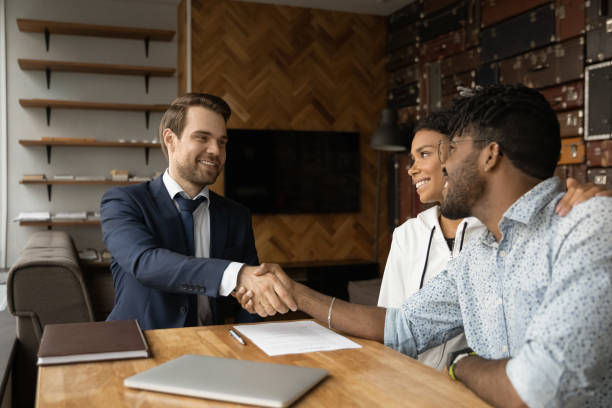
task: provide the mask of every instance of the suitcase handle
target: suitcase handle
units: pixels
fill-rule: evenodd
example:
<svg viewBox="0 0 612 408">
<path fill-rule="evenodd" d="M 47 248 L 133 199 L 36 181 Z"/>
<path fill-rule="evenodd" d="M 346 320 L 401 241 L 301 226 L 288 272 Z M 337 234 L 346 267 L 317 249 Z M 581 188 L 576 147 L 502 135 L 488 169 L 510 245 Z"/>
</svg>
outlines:
<svg viewBox="0 0 612 408">
<path fill-rule="evenodd" d="M 547 69 L 551 66 L 548 64 L 539 64 L 529 69 L 530 72 L 535 72 Z"/>
<path fill-rule="evenodd" d="M 558 105 L 562 103 L 563 103 L 563 96 L 556 96 L 558 97 L 554 97 L 551 101 L 549 101 L 553 107 Z"/>
</svg>

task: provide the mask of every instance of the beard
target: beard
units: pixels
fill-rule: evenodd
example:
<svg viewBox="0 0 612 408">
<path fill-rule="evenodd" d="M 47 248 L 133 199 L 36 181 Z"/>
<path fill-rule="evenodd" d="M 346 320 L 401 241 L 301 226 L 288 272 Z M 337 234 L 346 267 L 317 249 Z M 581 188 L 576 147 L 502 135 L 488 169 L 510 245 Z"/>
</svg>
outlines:
<svg viewBox="0 0 612 408">
<path fill-rule="evenodd" d="M 473 208 L 483 195 L 486 187 L 485 180 L 479 172 L 477 164 L 477 157 L 480 151 L 473 151 L 464 162 L 464 165 L 447 175 L 447 183 L 446 192 L 441 203 L 440 208 L 441 214 L 445 217 L 451 219 L 459 219 L 471 216 Z"/>
<path fill-rule="evenodd" d="M 208 170 L 201 167 L 196 164 L 192 164 L 180 163 L 179 165 L 175 166 L 175 170 L 179 177 L 184 180 L 194 185 L 197 185 L 202 187 L 209 185 L 214 184 L 219 175 L 223 169 L 221 166 L 217 171 Z"/>
</svg>

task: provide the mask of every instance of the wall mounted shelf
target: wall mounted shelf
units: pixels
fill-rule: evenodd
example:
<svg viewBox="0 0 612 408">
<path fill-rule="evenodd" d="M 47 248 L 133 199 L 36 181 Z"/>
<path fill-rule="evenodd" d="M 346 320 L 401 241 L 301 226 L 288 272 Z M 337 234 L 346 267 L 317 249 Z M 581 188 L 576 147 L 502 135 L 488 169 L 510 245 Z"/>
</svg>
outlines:
<svg viewBox="0 0 612 408">
<path fill-rule="evenodd" d="M 148 93 L 150 77 L 169 77 L 175 74 L 176 69 L 169 67 L 156 67 L 110 64 L 94 63 L 76 62 L 27 59 L 19 58 L 18 62 L 21 69 L 26 70 L 45 71 L 48 90 L 50 86 L 51 71 L 106 74 L 117 75 L 142 75 L 145 79 L 145 87 L 146 93 Z"/>
<path fill-rule="evenodd" d="M 100 220 L 82 220 L 80 221 L 20 221 L 19 224 L 21 226 L 36 227 L 46 227 L 50 230 L 53 227 L 69 227 L 100 226 Z"/>
<path fill-rule="evenodd" d="M 145 112 L 146 129 L 149 125 L 150 112 L 164 112 L 168 107 L 168 105 L 156 104 L 131 104 L 119 103 L 97 102 L 74 101 L 64 100 L 36 99 L 19 99 L 20 105 L 25 108 L 45 108 L 47 115 L 47 125 L 50 125 L 51 108 L 62 109 L 104 110 L 125 111 L 141 111 Z"/>
<path fill-rule="evenodd" d="M 88 24 L 64 22 L 42 20 L 26 19 L 17 19 L 17 23 L 20 31 L 25 32 L 29 32 L 44 33 L 45 37 L 46 50 L 49 51 L 49 44 L 50 34 L 57 34 L 87 36 L 134 39 L 142 39 L 145 43 L 145 54 L 148 58 L 149 50 L 149 44 L 151 40 L 158 41 L 171 41 L 175 35 L 175 31 L 171 30 L 167 30 L 114 26 Z"/>
<path fill-rule="evenodd" d="M 52 193 L 52 186 L 55 185 L 130 185 L 135 184 L 142 183 L 142 181 L 124 181 L 102 180 L 55 180 L 51 179 L 49 180 L 20 180 L 19 183 L 22 184 L 33 184 L 46 185 L 48 194 L 48 200 L 51 201 Z"/>
<path fill-rule="evenodd" d="M 89 141 L 78 140 L 73 141 L 69 140 L 32 140 L 22 139 L 18 142 L 23 146 L 46 146 L 48 165 L 51 161 L 51 151 L 53 146 L 87 147 L 108 147 L 145 148 L 145 162 L 148 166 L 149 158 L 150 148 L 160 148 L 160 143 L 140 142 L 118 142 L 96 141 L 95 140 Z"/>
<path fill-rule="evenodd" d="M 57 185 L 116 185 L 126 185 L 142 183 L 142 181 L 125 181 L 103 180 L 44 180 L 40 181 L 36 180 L 20 180 L 20 184 L 34 184 Z"/>
</svg>

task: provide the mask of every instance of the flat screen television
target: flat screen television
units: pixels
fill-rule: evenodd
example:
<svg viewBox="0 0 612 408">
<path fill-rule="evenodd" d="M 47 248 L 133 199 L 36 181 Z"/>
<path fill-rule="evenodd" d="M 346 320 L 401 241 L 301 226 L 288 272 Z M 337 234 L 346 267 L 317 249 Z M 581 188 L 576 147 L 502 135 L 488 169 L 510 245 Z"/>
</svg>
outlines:
<svg viewBox="0 0 612 408">
<path fill-rule="evenodd" d="M 359 134 L 354 132 L 332 132 L 228 129 L 227 158 L 225 168 L 225 196 L 246 206 L 255 214 L 335 213 L 360 211 L 360 167 Z"/>
</svg>

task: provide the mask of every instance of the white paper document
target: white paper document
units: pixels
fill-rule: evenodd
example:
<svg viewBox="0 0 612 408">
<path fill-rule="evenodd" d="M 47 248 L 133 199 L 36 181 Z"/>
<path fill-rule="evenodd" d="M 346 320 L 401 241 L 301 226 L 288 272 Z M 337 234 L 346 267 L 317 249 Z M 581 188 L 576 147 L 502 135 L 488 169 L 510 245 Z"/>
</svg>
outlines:
<svg viewBox="0 0 612 408">
<path fill-rule="evenodd" d="M 51 217 L 50 213 L 48 212 L 20 212 L 17 217 L 16 217 L 12 220 L 16 222 L 23 221 L 48 221 Z"/>
<path fill-rule="evenodd" d="M 85 211 L 71 212 L 64 211 L 66 212 L 60 212 L 56 213 L 53 217 L 53 219 L 58 220 L 83 220 L 87 218 L 87 212 Z"/>
<path fill-rule="evenodd" d="M 361 348 L 362 346 L 312 321 L 299 321 L 295 322 L 264 323 L 253 325 L 237 325 L 233 327 L 238 330 L 247 337 L 264 352 L 270 356 L 274 356 L 288 354 L 296 354 L 321 351 L 326 351 L 342 349 Z"/>
</svg>

